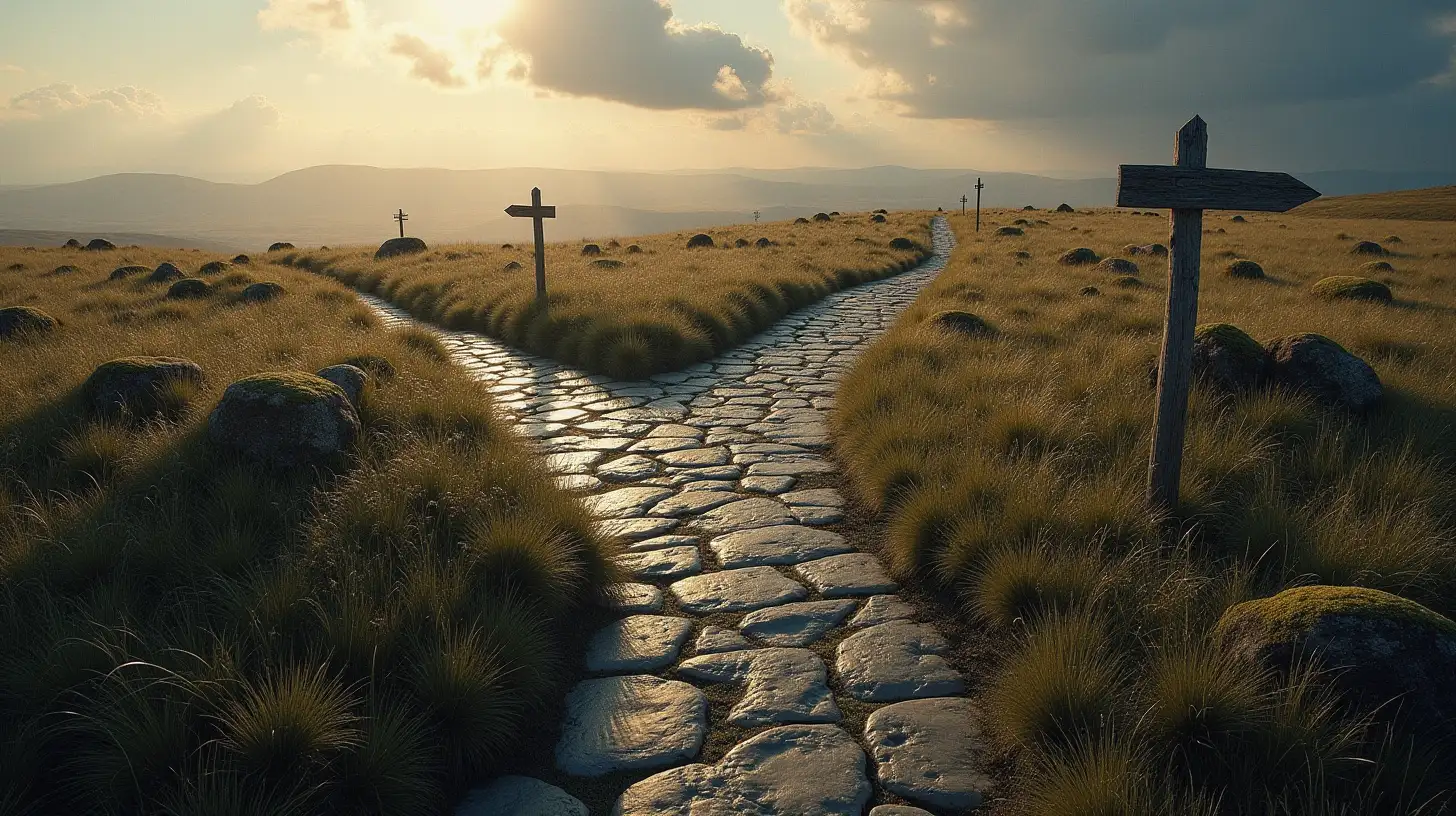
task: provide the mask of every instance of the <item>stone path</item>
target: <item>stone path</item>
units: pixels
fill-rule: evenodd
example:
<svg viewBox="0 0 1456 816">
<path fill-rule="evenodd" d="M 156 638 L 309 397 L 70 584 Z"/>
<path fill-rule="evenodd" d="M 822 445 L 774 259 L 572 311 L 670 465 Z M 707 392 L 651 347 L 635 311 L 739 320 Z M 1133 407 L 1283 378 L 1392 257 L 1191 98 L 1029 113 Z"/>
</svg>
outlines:
<svg viewBox="0 0 1456 816">
<path fill-rule="evenodd" d="M 935 255 L 918 269 L 836 294 L 783 320 L 751 341 L 708 363 L 640 382 L 618 382 L 527 355 L 474 333 L 439 332 L 455 359 L 486 383 L 521 433 L 538 441 L 563 488 L 580 492 L 605 532 L 629 542 L 621 563 L 634 582 L 614 587 L 604 601 L 624 615 L 594 636 L 585 659 L 590 676 L 569 693 L 556 763 L 567 776 L 595 777 L 624 770 L 659 771 L 627 789 L 614 808 L 622 816 L 682 814 L 863 814 L 879 790 L 914 804 L 875 808 L 876 814 L 961 813 L 979 805 L 987 781 L 975 767 L 982 743 L 977 712 L 960 696 L 966 684 L 941 655 L 947 643 L 932 627 L 914 622 L 915 609 L 894 595 L 898 587 L 877 561 L 830 528 L 843 519 L 845 498 L 833 489 L 801 485 L 832 470 L 827 422 L 839 381 L 858 353 L 885 330 L 943 268 L 954 242 L 949 225 L 937 218 L 933 230 Z M 586 812 L 568 793 L 535 780 L 512 777 L 472 793 L 457 814 Z M 702 691 L 729 684 L 736 701 L 722 719 L 736 729 L 756 729 L 715 764 L 692 764 L 708 737 L 709 703 Z M 859 735 L 839 727 L 846 704 L 871 712 Z M 388 321 L 408 321 L 401 311 L 369 299 Z M 832 667 L 812 647 L 834 642 Z"/>
</svg>

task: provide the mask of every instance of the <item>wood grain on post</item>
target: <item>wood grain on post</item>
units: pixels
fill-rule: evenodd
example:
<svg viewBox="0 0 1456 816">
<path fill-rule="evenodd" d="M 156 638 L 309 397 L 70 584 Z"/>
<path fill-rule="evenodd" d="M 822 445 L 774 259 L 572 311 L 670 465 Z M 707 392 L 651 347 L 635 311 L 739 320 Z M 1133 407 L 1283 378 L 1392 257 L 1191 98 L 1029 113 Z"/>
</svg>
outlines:
<svg viewBox="0 0 1456 816">
<path fill-rule="evenodd" d="M 545 260 L 544 223 L 541 217 L 538 215 L 533 219 L 534 229 L 535 256 L 536 270 L 536 294 L 538 302 L 544 307 L 547 302 Z M 532 188 L 532 208 L 538 213 L 542 210 L 542 196 L 540 188 Z"/>
<path fill-rule="evenodd" d="M 1148 498 L 1153 509 L 1171 511 L 1177 507 L 1192 373 L 1192 360 L 1197 314 L 1203 215 L 1202 209 L 1177 208 L 1171 214 L 1170 274 L 1166 321 L 1159 366 L 1157 399 L 1149 474 Z M 1202 118 L 1195 117 L 1178 131 L 1175 147 L 1175 165 L 1181 169 L 1203 169 L 1207 162 L 1207 128 Z"/>
<path fill-rule="evenodd" d="M 1117 207 L 1243 210 L 1247 211 L 1284 212 L 1320 197 L 1318 192 L 1289 174 L 1223 169 L 1194 169 L 1184 166 L 1124 165 L 1119 168 Z"/>
</svg>

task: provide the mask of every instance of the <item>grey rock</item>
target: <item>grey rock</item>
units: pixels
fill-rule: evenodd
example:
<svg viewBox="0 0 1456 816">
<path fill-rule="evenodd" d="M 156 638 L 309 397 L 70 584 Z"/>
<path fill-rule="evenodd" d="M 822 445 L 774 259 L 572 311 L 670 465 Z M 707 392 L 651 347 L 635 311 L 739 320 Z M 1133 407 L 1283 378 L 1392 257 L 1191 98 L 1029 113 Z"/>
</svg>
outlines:
<svg viewBox="0 0 1456 816">
<path fill-rule="evenodd" d="M 627 549 L 634 552 L 643 552 L 651 550 L 666 549 L 672 547 L 682 547 L 686 546 L 697 547 L 700 541 L 696 536 L 676 535 L 664 535 L 628 544 Z"/>
<path fill-rule="evenodd" d="M 856 606 L 854 600 L 845 599 L 796 603 L 755 611 L 745 616 L 738 627 L 742 633 L 764 643 L 774 646 L 806 646 L 816 642 L 845 619 Z"/>
<path fill-rule="evenodd" d="M 864 753 L 847 733 L 833 725 L 795 725 L 772 728 L 732 748 L 717 765 L 694 764 L 659 773 L 629 787 L 614 806 L 613 816 L 810 816 L 861 816 L 873 792 L 866 776 Z"/>
<path fill-rule="evenodd" d="M 877 595 L 867 599 L 860 610 L 850 622 L 850 626 L 856 628 L 873 626 L 894 620 L 913 619 L 916 615 L 916 609 L 895 595 Z"/>
<path fill-rule="evenodd" d="M 797 525 L 781 525 L 731 533 L 711 539 L 709 546 L 724 568 L 773 565 L 789 565 L 849 552 L 853 549 L 843 537 L 835 533 Z"/>
<path fill-rule="evenodd" d="M 804 587 L 779 573 L 771 567 L 752 567 L 741 569 L 732 569 L 690 577 L 672 584 L 670 590 L 686 611 L 696 614 L 749 611 L 792 601 L 803 600 L 808 594 Z"/>
<path fill-rule="evenodd" d="M 630 673 L 652 672 L 663 668 L 675 661 L 692 628 L 692 622 L 686 618 L 646 615 L 634 615 L 608 624 L 594 635 L 587 648 L 585 664 L 588 671 L 597 672 Z"/>
<path fill-rule="evenodd" d="M 752 648 L 752 644 L 738 632 L 724 627 L 709 625 L 704 627 L 695 643 L 694 650 L 697 655 L 704 655 L 735 651 Z"/>
<path fill-rule="evenodd" d="M 592 467 L 605 456 L 602 452 L 592 451 L 572 452 L 551 454 L 546 457 L 547 467 L 552 471 L 559 474 L 584 475 L 590 473 Z"/>
<path fill-rule="evenodd" d="M 1364 361 L 1328 338 L 1315 334 L 1304 334 L 1280 338 L 1269 344 L 1272 377 L 1276 383 L 1307 392 L 1322 403 L 1355 411 L 1364 411 L 1375 405 L 1383 395 L 1383 387 L 1374 370 Z"/>
<path fill-rule="evenodd" d="M 728 465 L 731 457 L 727 448 L 717 447 L 692 450 L 685 450 L 663 453 L 658 456 L 659 461 L 668 466 L 700 468 Z"/>
<path fill-rule="evenodd" d="M 886 791 L 915 803 L 939 810 L 959 813 L 979 807 L 991 780 L 976 768 L 976 760 L 984 755 L 986 749 L 979 712 L 969 700 L 953 698 L 908 701 L 887 706 L 872 713 L 865 724 L 864 737 L 879 780 Z"/>
<path fill-rule="evenodd" d="M 642 515 L 659 501 L 674 494 L 673 490 L 656 487 L 633 487 L 619 489 L 586 498 L 584 502 L 591 513 L 600 518 L 624 518 Z"/>
<path fill-rule="evenodd" d="M 650 437 L 633 444 L 628 450 L 636 453 L 659 454 L 700 448 L 702 444 L 692 437 Z"/>
<path fill-rule="evenodd" d="M 619 771 L 655 769 L 670 766 L 697 756 L 707 733 L 707 702 L 701 691 L 686 683 L 641 675 L 583 680 L 567 695 L 561 735 L 555 753 L 558 768 L 569 775 L 595 777 Z"/>
<path fill-rule="evenodd" d="M 633 518 L 598 521 L 597 526 L 602 535 L 611 538 L 619 538 L 629 541 L 639 541 L 666 534 L 678 526 L 680 520 L 673 518 L 654 517 L 656 518 Z"/>
<path fill-rule="evenodd" d="M 677 546 L 668 548 L 626 553 L 616 557 L 615 562 L 639 579 L 660 579 L 671 580 L 701 573 L 700 553 L 696 546 Z"/>
<path fill-rule="evenodd" d="M 150 418 L 168 408 L 161 396 L 172 383 L 184 383 L 200 388 L 205 379 L 202 367 L 188 359 L 163 357 L 126 357 L 100 364 L 88 377 L 82 387 L 82 396 L 92 411 L 101 416 L 114 417 L 123 415 L 135 418 Z"/>
<path fill-rule="evenodd" d="M 940 655 L 949 648 L 944 638 L 930 626 L 907 621 L 894 621 L 859 631 L 840 643 L 837 649 L 836 670 L 847 693 L 856 699 L 867 702 L 887 702 L 962 694 L 966 688 L 963 678 Z"/>
<path fill-rule="evenodd" d="M 339 463 L 361 434 L 361 424 L 356 410 L 340 387 L 319 377 L 295 372 L 252 375 L 230 384 L 208 419 L 208 435 L 212 444 L 269 468 L 284 469 L 326 467 Z"/>
<path fill-rule="evenodd" d="M 683 661 L 677 669 L 679 676 L 710 683 L 747 683 L 744 697 L 729 712 L 728 723 L 749 727 L 771 724 L 839 722 L 841 714 L 827 685 L 827 672 L 819 657 L 807 649 L 768 648 L 746 650 L 699 656 Z"/>
<path fill-rule="evenodd" d="M 750 465 L 747 473 L 751 476 L 799 476 L 809 474 L 833 472 L 833 466 L 823 461 L 802 461 L 796 462 L 770 461 Z"/>
<path fill-rule="evenodd" d="M 696 525 L 709 532 L 719 533 L 790 524 L 796 521 L 784 504 L 774 499 L 763 497 L 743 499 L 721 506 L 696 519 Z"/>
<path fill-rule="evenodd" d="M 603 592 L 602 599 L 605 606 L 615 611 L 630 613 L 660 612 L 664 604 L 664 597 L 661 590 L 649 584 L 631 583 L 621 583 L 607 586 Z"/>
<path fill-rule="evenodd" d="M 791 513 L 799 523 L 811 526 L 824 526 L 837 523 L 843 520 L 845 514 L 842 508 L 811 506 L 798 505 L 791 508 Z"/>
<path fill-rule="evenodd" d="M 628 455 L 604 464 L 597 468 L 596 475 L 605 481 L 612 482 L 628 482 L 649 477 L 657 473 L 659 466 L 657 462 L 647 457 L 639 455 Z"/>
<path fill-rule="evenodd" d="M 354 365 L 340 364 L 325 368 L 318 372 L 317 376 L 338 386 L 345 394 L 351 404 L 358 408 L 368 377 L 367 373 L 362 369 Z"/>
<path fill-rule="evenodd" d="M 684 492 L 660 502 L 653 507 L 651 514 L 655 515 L 675 517 L 694 516 L 738 500 L 740 498 L 737 494 L 730 492 L 707 490 L 689 490 L 685 488 Z"/>
<path fill-rule="evenodd" d="M 570 492 L 590 492 L 601 488 L 603 484 L 600 479 L 593 476 L 578 474 L 576 475 L 564 475 L 555 477 L 554 482 L 559 489 Z"/>
<path fill-rule="evenodd" d="M 881 805 L 873 808 L 869 811 L 869 816 L 934 816 L 934 814 L 916 807 L 904 805 Z"/>
<path fill-rule="evenodd" d="M 741 489 L 746 492 L 770 495 L 778 495 L 791 490 L 797 480 L 790 476 L 751 476 L 742 479 L 740 483 Z"/>
<path fill-rule="evenodd" d="M 828 507 L 840 508 L 846 505 L 845 497 L 838 491 L 833 489 L 824 488 L 795 491 L 783 494 L 780 499 L 792 507 L 799 506 Z"/>
<path fill-rule="evenodd" d="M 534 778 L 519 776 L 502 776 L 483 787 L 471 791 L 455 809 L 454 816 L 589 816 L 588 810 L 582 802 L 559 788 Z"/>
<path fill-rule="evenodd" d="M 871 554 L 855 552 L 832 556 L 800 564 L 795 568 L 796 572 L 826 598 L 838 598 L 874 595 L 897 591 L 898 585 L 886 575 L 877 558 Z"/>
</svg>

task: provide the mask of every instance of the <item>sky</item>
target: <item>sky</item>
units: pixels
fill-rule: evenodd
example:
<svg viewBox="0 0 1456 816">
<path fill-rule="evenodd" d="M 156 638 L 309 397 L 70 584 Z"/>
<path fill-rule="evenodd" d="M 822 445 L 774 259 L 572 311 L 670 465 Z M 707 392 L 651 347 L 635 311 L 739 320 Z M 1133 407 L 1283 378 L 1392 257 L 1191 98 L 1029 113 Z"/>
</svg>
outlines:
<svg viewBox="0 0 1456 816">
<path fill-rule="evenodd" d="M 907 165 L 1092 177 L 1112 176 L 1118 163 L 1167 163 L 1174 131 L 1195 113 L 1209 121 L 1211 166 L 1277 170 L 1456 170 L 1456 0 L 670 0 L 0 0 L 0 185 L 67 181 L 116 172 L 170 172 L 223 181 L 254 181 L 315 164 L 466 168 L 537 167 L 655 171 L 695 168 Z"/>
</svg>

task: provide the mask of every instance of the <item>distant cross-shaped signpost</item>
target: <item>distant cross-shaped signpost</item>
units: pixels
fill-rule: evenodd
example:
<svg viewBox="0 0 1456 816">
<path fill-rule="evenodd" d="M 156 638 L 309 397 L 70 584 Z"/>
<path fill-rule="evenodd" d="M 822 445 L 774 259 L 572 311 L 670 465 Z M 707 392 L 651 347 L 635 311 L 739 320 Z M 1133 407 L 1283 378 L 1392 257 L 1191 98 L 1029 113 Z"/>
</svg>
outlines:
<svg viewBox="0 0 1456 816">
<path fill-rule="evenodd" d="M 962 211 L 963 217 L 966 213 L 966 208 L 969 201 L 968 197 L 964 193 L 959 203 L 962 203 Z"/>
<path fill-rule="evenodd" d="M 981 191 L 985 188 L 981 178 L 978 177 L 977 183 L 974 188 L 977 190 L 976 209 L 976 231 L 979 232 L 981 223 Z"/>
<path fill-rule="evenodd" d="M 393 217 L 399 224 L 400 238 L 405 238 L 405 221 L 409 220 L 410 216 L 401 209 Z"/>
<path fill-rule="evenodd" d="M 753 214 L 755 223 L 756 225 L 759 221 L 761 216 L 761 212 L 756 210 Z"/>
<path fill-rule="evenodd" d="M 1196 116 L 1177 132 L 1173 166 L 1149 165 L 1124 165 L 1119 168 L 1117 207 L 1171 208 L 1170 275 L 1165 329 L 1159 365 L 1158 388 L 1148 486 L 1148 501 L 1157 510 L 1172 511 L 1177 507 L 1195 336 L 1204 209 L 1283 212 L 1319 197 L 1319 193 L 1288 174 L 1206 168 L 1207 130 L 1203 120 Z"/>
<path fill-rule="evenodd" d="M 556 206 L 543 206 L 540 188 L 533 188 L 531 205 L 513 205 L 507 208 L 506 212 L 509 216 L 519 218 L 531 218 L 534 223 L 534 232 L 536 275 L 536 292 L 538 304 L 544 307 L 546 302 L 545 246 L 544 237 L 544 219 L 556 219 Z"/>
</svg>

